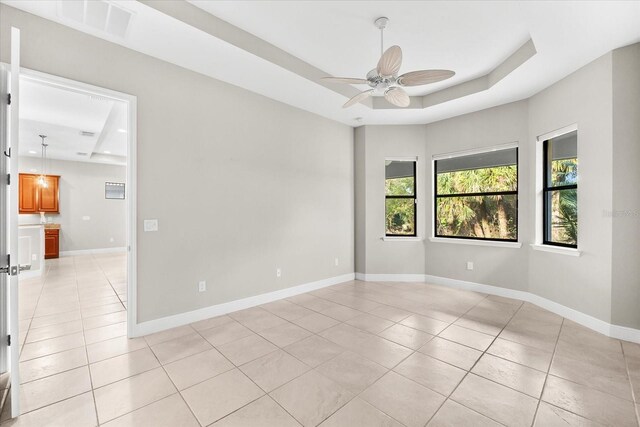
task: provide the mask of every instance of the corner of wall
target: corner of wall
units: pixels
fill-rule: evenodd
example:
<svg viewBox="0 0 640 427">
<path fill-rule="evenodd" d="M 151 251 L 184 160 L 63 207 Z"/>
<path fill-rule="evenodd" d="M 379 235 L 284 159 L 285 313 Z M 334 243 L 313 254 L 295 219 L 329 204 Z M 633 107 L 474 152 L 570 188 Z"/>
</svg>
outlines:
<svg viewBox="0 0 640 427">
<path fill-rule="evenodd" d="M 613 324 L 640 329 L 640 265 L 637 261 L 640 250 L 640 194 L 637 190 L 637 184 L 640 180 L 640 170 L 637 166 L 640 161 L 640 79 L 640 42 L 617 49 L 612 52 L 612 133 L 613 151 L 612 155 L 613 167 L 612 193 L 613 197 L 611 214 L 612 220 L 612 245 L 611 260 L 612 264 L 611 315 Z"/>
</svg>

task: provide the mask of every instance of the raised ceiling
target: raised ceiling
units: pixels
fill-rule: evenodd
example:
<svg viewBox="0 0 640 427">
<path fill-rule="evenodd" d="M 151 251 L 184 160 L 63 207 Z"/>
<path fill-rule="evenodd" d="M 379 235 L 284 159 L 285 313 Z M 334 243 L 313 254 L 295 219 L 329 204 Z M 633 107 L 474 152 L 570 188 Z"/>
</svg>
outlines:
<svg viewBox="0 0 640 427">
<path fill-rule="evenodd" d="M 3 2 L 122 45 L 247 89 L 288 104 L 350 125 L 427 123 L 529 97 L 611 50 L 640 41 L 640 1 L 537 2 L 475 1 L 468 2 L 368 1 L 308 1 L 295 3 L 283 1 L 190 1 L 191 5 L 181 1 L 112 1 L 134 14 L 126 37 L 120 38 L 69 22 L 59 15 L 56 1 L 27 1 L 3 0 Z M 375 66 L 380 53 L 379 34 L 372 21 L 379 16 L 387 16 L 392 20 L 385 33 L 385 45 L 399 44 L 404 50 L 403 71 L 427 68 L 450 68 L 458 73 L 451 80 L 411 90 L 414 96 L 432 96 L 487 74 L 530 39 L 537 52 L 496 83 L 463 96 L 445 97 L 438 103 L 410 109 L 378 109 L 375 102 L 343 110 L 341 106 L 349 96 L 366 87 L 336 87 L 319 82 L 320 75 L 360 77 Z"/>
<path fill-rule="evenodd" d="M 127 107 L 125 103 L 94 96 L 64 88 L 47 84 L 27 78 L 22 78 L 20 84 L 20 139 L 19 156 L 41 157 L 41 139 L 38 135 L 46 135 L 47 151 L 47 158 L 52 159 L 124 165 L 126 161 L 127 137 Z"/>
</svg>

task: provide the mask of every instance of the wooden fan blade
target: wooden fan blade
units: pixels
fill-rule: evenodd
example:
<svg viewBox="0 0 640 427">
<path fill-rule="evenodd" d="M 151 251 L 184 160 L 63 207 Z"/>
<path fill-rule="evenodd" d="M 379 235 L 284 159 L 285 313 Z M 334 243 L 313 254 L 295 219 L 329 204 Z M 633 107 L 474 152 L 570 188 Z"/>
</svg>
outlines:
<svg viewBox="0 0 640 427">
<path fill-rule="evenodd" d="M 362 92 L 353 97 L 346 102 L 343 106 L 343 108 L 346 108 L 351 106 L 371 96 L 374 90 L 370 89 Z"/>
<path fill-rule="evenodd" d="M 378 63 L 377 67 L 377 71 L 379 75 L 384 77 L 397 75 L 402 63 L 402 49 L 398 46 L 394 45 L 387 49 L 383 54 Z"/>
<path fill-rule="evenodd" d="M 449 70 L 420 70 L 406 73 L 398 77 L 397 83 L 403 86 L 415 86 L 433 83 L 453 77 L 456 72 Z"/>
<path fill-rule="evenodd" d="M 328 81 L 336 83 L 357 84 L 368 84 L 368 81 L 365 79 L 355 78 L 333 77 L 323 77 L 322 80 Z"/>
<path fill-rule="evenodd" d="M 405 107 L 409 106 L 410 102 L 410 97 L 404 89 L 397 87 L 392 87 L 385 92 L 385 99 L 392 104 L 401 107 Z"/>
</svg>

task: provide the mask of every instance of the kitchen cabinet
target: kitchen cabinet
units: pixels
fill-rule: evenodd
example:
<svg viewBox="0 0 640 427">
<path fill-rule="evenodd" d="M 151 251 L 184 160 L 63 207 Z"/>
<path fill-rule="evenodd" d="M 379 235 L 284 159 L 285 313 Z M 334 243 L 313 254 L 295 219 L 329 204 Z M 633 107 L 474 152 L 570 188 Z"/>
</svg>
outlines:
<svg viewBox="0 0 640 427">
<path fill-rule="evenodd" d="M 20 174 L 19 179 L 19 213 L 24 214 L 45 212 L 43 213 L 59 213 L 59 176 L 53 175 L 45 175 L 47 186 L 41 186 L 39 182 L 40 175 L 34 174 Z"/>
<path fill-rule="evenodd" d="M 38 186 L 37 183 L 37 176 L 30 174 L 19 174 L 19 213 L 22 214 L 39 213 L 37 200 L 38 196 L 37 191 Z"/>
<path fill-rule="evenodd" d="M 45 259 L 58 258 L 59 256 L 59 229 L 53 229 L 45 228 Z"/>
</svg>

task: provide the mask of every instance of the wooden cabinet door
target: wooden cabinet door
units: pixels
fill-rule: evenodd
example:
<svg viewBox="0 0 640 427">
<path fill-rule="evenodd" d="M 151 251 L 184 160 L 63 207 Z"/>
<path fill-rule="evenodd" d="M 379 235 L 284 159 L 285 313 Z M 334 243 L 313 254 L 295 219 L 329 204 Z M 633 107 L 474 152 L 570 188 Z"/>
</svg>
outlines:
<svg viewBox="0 0 640 427">
<path fill-rule="evenodd" d="M 19 174 L 19 213 L 23 214 L 38 213 L 38 198 L 37 200 L 38 190 L 37 175 L 29 174 Z"/>
<path fill-rule="evenodd" d="M 55 213 L 59 213 L 59 176 L 46 175 L 47 187 L 38 186 L 39 195 L 38 199 L 40 212 Z"/>
<path fill-rule="evenodd" d="M 58 258 L 59 256 L 59 230 L 45 230 L 45 259 Z"/>
</svg>

